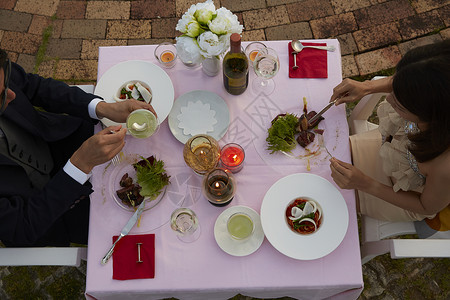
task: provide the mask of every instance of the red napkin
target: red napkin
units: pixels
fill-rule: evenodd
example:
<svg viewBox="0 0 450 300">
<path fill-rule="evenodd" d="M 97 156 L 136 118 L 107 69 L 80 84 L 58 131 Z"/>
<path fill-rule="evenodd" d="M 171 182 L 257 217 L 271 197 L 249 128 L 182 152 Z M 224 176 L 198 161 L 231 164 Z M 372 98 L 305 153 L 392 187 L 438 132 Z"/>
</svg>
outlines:
<svg viewBox="0 0 450 300">
<path fill-rule="evenodd" d="M 327 51 L 308 48 L 304 48 L 301 52 L 297 53 L 297 63 L 298 69 L 295 70 L 291 69 L 294 64 L 294 55 L 292 54 L 293 50 L 289 41 L 288 45 L 289 57 L 289 78 L 327 78 Z M 305 46 L 326 46 L 326 43 L 313 43 L 301 42 Z"/>
<path fill-rule="evenodd" d="M 122 280 L 149 278 L 154 278 L 155 274 L 155 234 L 148 234 L 146 235 L 128 235 L 122 238 L 117 244 L 113 253 L 113 279 Z M 141 243 L 140 248 L 140 253 L 141 263 L 138 262 L 138 247 L 137 243 Z M 114 235 L 113 242 L 119 237 Z"/>
</svg>

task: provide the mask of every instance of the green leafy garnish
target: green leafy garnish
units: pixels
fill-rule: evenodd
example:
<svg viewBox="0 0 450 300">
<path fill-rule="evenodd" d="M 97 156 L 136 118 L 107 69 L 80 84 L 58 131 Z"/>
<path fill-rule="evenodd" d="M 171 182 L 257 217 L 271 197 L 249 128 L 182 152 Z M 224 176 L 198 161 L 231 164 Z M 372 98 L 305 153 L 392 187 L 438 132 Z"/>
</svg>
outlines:
<svg viewBox="0 0 450 300">
<path fill-rule="evenodd" d="M 272 126 L 268 130 L 268 137 L 265 139 L 268 143 L 268 150 L 271 150 L 271 154 L 277 151 L 284 151 L 290 153 L 296 146 L 295 134 L 297 133 L 296 127 L 298 123 L 298 117 L 293 114 L 289 113 L 283 116 L 279 116 L 276 120 L 272 122 Z"/>
<path fill-rule="evenodd" d="M 309 214 L 302 217 L 298 220 L 294 221 L 293 224 L 294 229 L 296 229 L 307 226 L 310 226 L 310 224 L 306 224 L 300 223 L 303 219 L 307 218 L 314 219 L 315 215 L 315 213 L 313 212 Z"/>
<path fill-rule="evenodd" d="M 136 174 L 137 182 L 142 188 L 139 193 L 144 197 L 148 197 L 152 200 L 156 199 L 161 192 L 164 187 L 170 183 L 169 179 L 170 177 L 165 172 L 164 166 L 164 162 L 161 160 L 154 159 L 151 161 L 143 157 L 141 157 L 145 163 L 139 163 L 133 164 L 136 170 Z"/>
</svg>

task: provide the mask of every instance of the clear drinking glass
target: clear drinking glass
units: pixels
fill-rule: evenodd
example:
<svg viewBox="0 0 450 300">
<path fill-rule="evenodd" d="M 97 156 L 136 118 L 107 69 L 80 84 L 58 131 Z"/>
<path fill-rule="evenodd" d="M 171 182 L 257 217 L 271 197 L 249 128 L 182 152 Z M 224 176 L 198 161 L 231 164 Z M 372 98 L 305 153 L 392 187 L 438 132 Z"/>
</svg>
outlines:
<svg viewBox="0 0 450 300">
<path fill-rule="evenodd" d="M 253 68 L 253 63 L 255 59 L 257 54 L 258 54 L 259 50 L 266 48 L 266 46 L 264 43 L 260 42 L 252 42 L 248 44 L 245 49 L 245 53 L 247 56 L 250 62 L 250 64 Z"/>
<path fill-rule="evenodd" d="M 233 213 L 229 218 L 227 222 L 227 230 L 231 237 L 237 240 L 245 240 L 249 238 L 253 234 L 255 227 L 254 222 L 251 217 L 247 214 L 242 212 Z"/>
<path fill-rule="evenodd" d="M 159 121 L 157 117 L 154 113 L 149 110 L 145 109 L 137 109 L 130 113 L 127 119 L 126 123 L 128 132 L 133 136 L 137 138 L 146 138 L 151 136 L 157 132 L 159 128 Z"/>
<path fill-rule="evenodd" d="M 169 42 L 163 42 L 157 46 L 154 52 L 154 54 L 156 58 L 163 67 L 167 68 L 171 68 L 175 66 L 177 59 L 177 50 L 175 45 Z"/>
<path fill-rule="evenodd" d="M 277 53 L 274 49 L 270 48 L 264 48 L 259 50 L 257 54 L 253 63 L 254 69 L 258 77 L 254 79 L 252 85 L 253 91 L 257 94 L 262 92 L 267 95 L 271 94 L 275 88 L 275 83 L 272 78 L 276 75 L 279 69 L 280 62 Z"/>
<path fill-rule="evenodd" d="M 171 218 L 171 228 L 177 233 L 177 237 L 182 241 L 187 243 L 192 242 L 198 239 L 200 235 L 200 228 L 197 216 L 196 216 L 195 212 L 188 208 L 178 208 L 172 213 Z"/>
</svg>

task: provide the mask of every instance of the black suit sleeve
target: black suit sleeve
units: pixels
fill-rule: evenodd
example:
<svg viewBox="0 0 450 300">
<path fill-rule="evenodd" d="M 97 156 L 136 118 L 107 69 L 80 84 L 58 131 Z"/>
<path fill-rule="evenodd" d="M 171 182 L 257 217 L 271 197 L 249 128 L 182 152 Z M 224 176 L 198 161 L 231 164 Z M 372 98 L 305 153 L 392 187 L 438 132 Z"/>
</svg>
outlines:
<svg viewBox="0 0 450 300">
<path fill-rule="evenodd" d="M 100 98 L 92 94 L 87 93 L 78 88 L 73 86 L 71 87 L 65 83 L 51 78 L 44 78 L 38 75 L 25 72 L 22 67 L 12 62 L 11 82 L 14 83 L 14 87 L 22 91 L 34 106 L 43 108 L 46 111 L 54 113 L 65 113 L 73 116 L 82 118 L 87 120 L 90 119 L 88 111 L 88 104 L 95 98 Z"/>
<path fill-rule="evenodd" d="M 90 182 L 83 185 L 74 180 L 61 169 L 47 184 L 42 191 L 35 191 L 29 192 L 29 195 L 20 195 L 20 191 L 15 191 L 14 188 L 21 189 L 20 183 L 12 183 L 6 193 L 0 197 L 0 238 L 6 245 L 27 246 L 34 244 L 52 226 L 54 222 L 66 212 L 75 202 L 83 196 L 88 196 L 92 191 Z M 3 183 L 5 179 L 5 173 L 2 171 L 0 177 Z M 16 167 L 16 172 L 22 171 Z"/>
</svg>

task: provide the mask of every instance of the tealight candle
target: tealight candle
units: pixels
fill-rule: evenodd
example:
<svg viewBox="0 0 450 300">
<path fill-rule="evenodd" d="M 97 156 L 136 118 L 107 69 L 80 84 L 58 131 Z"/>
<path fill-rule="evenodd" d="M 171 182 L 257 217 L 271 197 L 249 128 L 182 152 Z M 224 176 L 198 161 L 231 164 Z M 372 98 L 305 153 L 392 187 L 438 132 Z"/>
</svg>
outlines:
<svg viewBox="0 0 450 300">
<path fill-rule="evenodd" d="M 175 45 L 171 43 L 167 42 L 163 42 L 157 46 L 154 53 L 155 57 L 163 67 L 168 68 L 172 68 L 176 63 L 177 54 Z"/>
<path fill-rule="evenodd" d="M 221 163 L 224 168 L 229 170 L 233 173 L 236 173 L 242 170 L 244 164 L 245 154 L 244 150 L 240 145 L 233 143 L 231 143 L 226 145 L 222 148 L 221 155 Z"/>
<path fill-rule="evenodd" d="M 207 173 L 204 177 L 202 190 L 205 196 L 212 205 L 219 206 L 224 206 L 229 204 L 233 198 L 235 193 L 235 189 L 234 178 L 230 172 L 230 171 L 220 168 L 216 168 Z"/>
<path fill-rule="evenodd" d="M 168 63 L 174 60 L 175 56 L 173 52 L 168 50 L 166 51 L 165 51 L 161 54 L 160 59 L 163 62 Z"/>
</svg>

